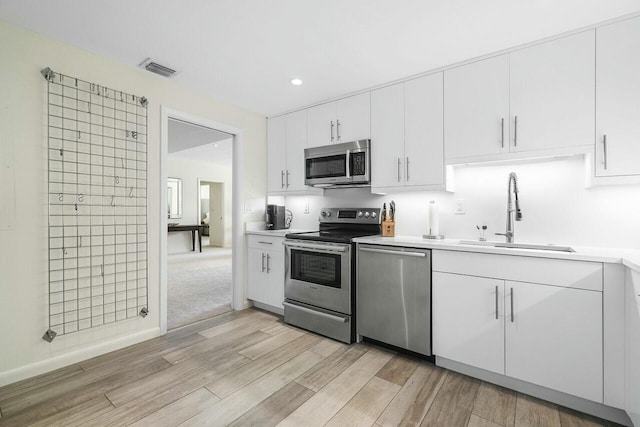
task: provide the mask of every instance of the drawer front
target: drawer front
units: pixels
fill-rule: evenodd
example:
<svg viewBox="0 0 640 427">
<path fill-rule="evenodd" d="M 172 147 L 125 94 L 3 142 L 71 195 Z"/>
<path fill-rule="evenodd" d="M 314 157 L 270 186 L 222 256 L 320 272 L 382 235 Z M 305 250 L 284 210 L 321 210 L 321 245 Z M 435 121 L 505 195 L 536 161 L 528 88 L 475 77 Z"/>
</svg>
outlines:
<svg viewBox="0 0 640 427">
<path fill-rule="evenodd" d="M 274 250 L 279 251 L 284 250 L 283 246 L 284 238 L 282 237 L 259 235 L 247 235 L 247 246 L 250 248 L 254 248 L 268 250 Z"/>
<path fill-rule="evenodd" d="M 574 288 L 597 291 L 602 291 L 603 275 L 602 263 L 543 258 L 450 251 L 433 250 L 433 270 L 441 272 L 493 278 Z"/>
</svg>

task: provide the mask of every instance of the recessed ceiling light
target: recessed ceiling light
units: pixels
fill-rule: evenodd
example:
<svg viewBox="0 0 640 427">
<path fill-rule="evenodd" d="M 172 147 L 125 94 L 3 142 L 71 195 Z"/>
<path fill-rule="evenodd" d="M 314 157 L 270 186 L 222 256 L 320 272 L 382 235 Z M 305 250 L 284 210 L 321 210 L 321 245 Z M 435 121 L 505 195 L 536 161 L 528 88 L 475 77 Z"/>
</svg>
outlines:
<svg viewBox="0 0 640 427">
<path fill-rule="evenodd" d="M 291 84 L 297 86 L 301 85 L 303 82 L 300 78 L 296 77 L 295 77 L 290 80 L 290 82 Z"/>
<path fill-rule="evenodd" d="M 214 143 L 214 148 L 217 148 L 218 147 L 218 143 Z"/>
</svg>

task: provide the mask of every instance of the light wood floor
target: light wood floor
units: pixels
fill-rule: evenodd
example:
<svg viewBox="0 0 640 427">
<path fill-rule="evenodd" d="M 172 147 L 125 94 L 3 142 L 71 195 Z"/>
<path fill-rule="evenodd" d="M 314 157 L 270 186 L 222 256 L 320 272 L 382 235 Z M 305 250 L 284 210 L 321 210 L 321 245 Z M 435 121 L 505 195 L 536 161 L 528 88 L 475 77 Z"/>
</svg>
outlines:
<svg viewBox="0 0 640 427">
<path fill-rule="evenodd" d="M 96 426 L 125 425 L 148 426 L 204 425 L 263 426 L 275 425 L 290 426 L 324 425 L 335 426 L 383 426 L 400 425 L 493 427 L 498 426 L 559 426 L 563 427 L 609 425 L 602 421 L 449 371 L 436 367 L 429 363 L 367 344 L 346 345 L 285 325 L 278 317 L 251 309 L 226 314 L 173 331 L 164 336 L 34 378 L 0 388 L 0 426 L 73 426 L 77 425 Z"/>
</svg>

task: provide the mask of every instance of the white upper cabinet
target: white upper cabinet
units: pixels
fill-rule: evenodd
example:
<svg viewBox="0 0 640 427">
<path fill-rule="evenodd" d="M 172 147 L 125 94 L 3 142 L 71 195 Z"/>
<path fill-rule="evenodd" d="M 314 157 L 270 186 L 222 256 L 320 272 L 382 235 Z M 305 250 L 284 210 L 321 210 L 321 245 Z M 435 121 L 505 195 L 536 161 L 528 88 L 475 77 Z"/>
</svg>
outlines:
<svg viewBox="0 0 640 427">
<path fill-rule="evenodd" d="M 634 18 L 596 29 L 596 51 L 597 55 L 596 74 L 597 101 L 596 110 L 596 163 L 595 171 L 597 176 L 640 175 L 640 18 Z"/>
<path fill-rule="evenodd" d="M 331 102 L 331 103 L 322 104 L 308 109 L 308 140 L 307 144 L 309 148 L 331 144 L 336 142 L 336 112 L 335 103 Z"/>
<path fill-rule="evenodd" d="M 466 158 L 499 154 L 508 152 L 509 118 L 509 55 L 495 57 L 444 71 L 444 123 L 445 155 L 446 159 Z"/>
<path fill-rule="evenodd" d="M 286 166 L 285 185 L 287 191 L 303 191 L 307 188 L 304 183 L 305 175 L 304 149 L 307 147 L 307 110 L 297 111 L 286 116 L 287 125 L 286 134 L 286 151 L 280 153 L 281 157 L 286 157 Z"/>
<path fill-rule="evenodd" d="M 513 52 L 510 56 L 510 111 L 510 148 L 512 152 L 541 150 L 593 145 L 594 141 L 595 109 L 595 31 L 591 30 Z"/>
<path fill-rule="evenodd" d="M 369 92 L 345 98 L 336 102 L 336 142 L 341 143 L 370 138 L 370 94 Z"/>
<path fill-rule="evenodd" d="M 287 134 L 286 123 L 286 115 L 268 119 L 267 128 L 267 188 L 269 193 L 285 191 L 286 157 L 284 154 L 286 151 L 286 138 Z"/>
<path fill-rule="evenodd" d="M 371 155 L 372 187 L 398 187 L 404 185 L 404 140 L 405 136 L 404 119 L 404 84 L 402 83 L 379 89 L 371 92 Z"/>
<path fill-rule="evenodd" d="M 308 109 L 308 147 L 314 147 L 338 143 L 349 142 L 357 140 L 370 138 L 370 93 L 365 93 L 353 96 L 337 101 L 319 105 Z"/>
<path fill-rule="evenodd" d="M 307 146 L 307 133 L 308 129 L 307 116 L 307 110 L 303 110 L 292 113 L 268 119 L 267 150 L 267 177 L 268 193 L 284 195 L 285 193 L 306 194 L 321 194 L 322 190 L 304 185 L 305 173 L 304 150 Z"/>
<path fill-rule="evenodd" d="M 442 72 L 382 88 L 371 92 L 371 124 L 372 188 L 374 192 L 392 189 L 419 187 L 428 188 L 445 187 L 443 148 L 443 91 Z"/>
<path fill-rule="evenodd" d="M 443 130 L 443 72 L 404 82 L 404 117 L 405 185 L 410 186 L 433 185 L 445 185 Z"/>
</svg>

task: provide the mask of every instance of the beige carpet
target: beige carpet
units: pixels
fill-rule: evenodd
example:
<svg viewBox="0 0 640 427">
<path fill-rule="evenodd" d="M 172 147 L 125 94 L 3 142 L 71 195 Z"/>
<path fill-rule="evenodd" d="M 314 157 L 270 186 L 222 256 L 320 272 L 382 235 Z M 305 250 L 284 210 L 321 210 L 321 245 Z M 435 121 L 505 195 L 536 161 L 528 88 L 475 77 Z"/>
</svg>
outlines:
<svg viewBox="0 0 640 427">
<path fill-rule="evenodd" d="M 168 328 L 171 329 L 231 310 L 232 286 L 232 261 L 230 248 L 221 248 L 207 247 L 203 247 L 203 252 L 191 252 L 179 254 L 168 255 Z"/>
</svg>

